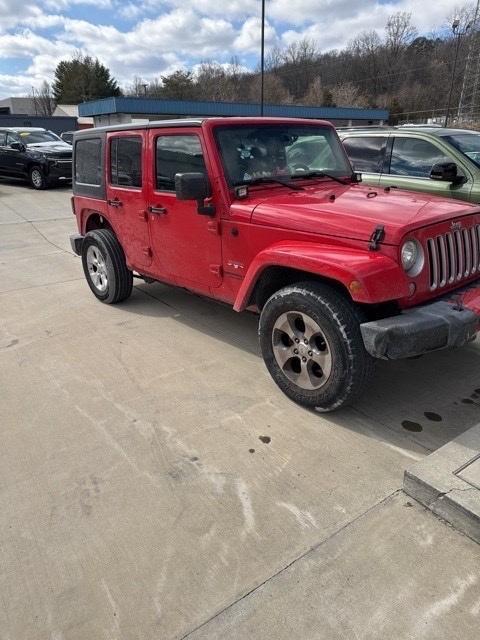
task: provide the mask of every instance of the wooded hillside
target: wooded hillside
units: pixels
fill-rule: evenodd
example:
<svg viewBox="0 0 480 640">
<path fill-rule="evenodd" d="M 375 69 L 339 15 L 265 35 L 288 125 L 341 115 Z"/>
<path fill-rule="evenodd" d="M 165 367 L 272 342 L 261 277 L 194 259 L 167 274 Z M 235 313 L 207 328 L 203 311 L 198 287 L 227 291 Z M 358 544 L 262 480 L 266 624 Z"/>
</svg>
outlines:
<svg viewBox="0 0 480 640">
<path fill-rule="evenodd" d="M 445 110 L 452 76 L 453 60 L 457 40 L 448 25 L 441 35 L 419 36 L 410 14 L 400 12 L 389 17 L 382 38 L 374 31 L 362 32 L 352 39 L 345 49 L 319 53 L 319 43 L 309 40 L 302 40 L 282 49 L 276 48 L 268 54 L 266 61 L 265 94 L 266 102 L 332 106 L 367 106 L 388 108 L 394 119 L 404 119 L 409 112 L 414 120 L 418 111 L 431 116 L 433 110 Z M 246 73 L 235 59 L 229 64 L 224 66 L 206 60 L 196 72 L 179 70 L 148 84 L 137 77 L 131 86 L 126 89 L 127 94 L 166 98 L 227 101 L 258 101 L 260 94 L 260 78 L 258 72 Z M 460 11 L 459 50 L 452 100 L 453 109 L 458 105 L 466 56 L 471 38 L 479 36 L 465 28 L 471 18 L 467 8 Z"/>
</svg>

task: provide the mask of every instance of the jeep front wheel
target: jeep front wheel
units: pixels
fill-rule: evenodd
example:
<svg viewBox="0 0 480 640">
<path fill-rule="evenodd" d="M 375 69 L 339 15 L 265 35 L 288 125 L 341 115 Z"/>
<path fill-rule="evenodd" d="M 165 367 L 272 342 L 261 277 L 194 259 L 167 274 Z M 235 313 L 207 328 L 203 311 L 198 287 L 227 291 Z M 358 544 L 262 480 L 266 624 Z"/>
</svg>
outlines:
<svg viewBox="0 0 480 640">
<path fill-rule="evenodd" d="M 350 403 L 362 393 L 373 372 L 373 359 L 365 350 L 359 327 L 360 322 L 359 313 L 346 297 L 331 287 L 320 283 L 299 283 L 280 290 L 271 296 L 262 310 L 259 327 L 260 344 L 265 363 L 275 382 L 286 395 L 299 404 L 324 412 L 332 411 Z"/>
<path fill-rule="evenodd" d="M 108 229 L 97 229 L 87 233 L 82 244 L 82 261 L 84 273 L 91 290 L 98 299 L 107 304 L 113 304 L 124 300 L 129 297 L 132 291 L 133 281 L 133 274 L 127 267 L 124 252 L 114 233 Z"/>
</svg>

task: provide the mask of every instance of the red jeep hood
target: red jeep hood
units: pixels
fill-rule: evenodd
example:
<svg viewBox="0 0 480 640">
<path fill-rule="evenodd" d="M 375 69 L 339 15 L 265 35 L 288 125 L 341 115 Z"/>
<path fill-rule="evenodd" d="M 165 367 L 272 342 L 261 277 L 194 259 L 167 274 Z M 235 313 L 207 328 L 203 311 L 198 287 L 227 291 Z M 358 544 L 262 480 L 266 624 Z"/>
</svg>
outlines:
<svg viewBox="0 0 480 640">
<path fill-rule="evenodd" d="M 382 188 L 377 188 L 360 185 L 322 185 L 307 186 L 304 191 L 285 191 L 281 186 L 277 195 L 270 191 L 267 198 L 264 189 L 250 192 L 248 201 L 233 203 L 232 208 L 246 213 L 246 207 L 252 212 L 252 223 L 263 225 L 286 228 L 298 231 L 362 240 L 368 240 L 377 225 L 384 225 L 386 234 L 384 242 L 388 244 L 398 244 L 407 232 L 436 222 L 480 212 L 480 207 L 457 200 L 437 197 L 429 194 L 410 192 L 393 189 L 386 191 Z"/>
</svg>

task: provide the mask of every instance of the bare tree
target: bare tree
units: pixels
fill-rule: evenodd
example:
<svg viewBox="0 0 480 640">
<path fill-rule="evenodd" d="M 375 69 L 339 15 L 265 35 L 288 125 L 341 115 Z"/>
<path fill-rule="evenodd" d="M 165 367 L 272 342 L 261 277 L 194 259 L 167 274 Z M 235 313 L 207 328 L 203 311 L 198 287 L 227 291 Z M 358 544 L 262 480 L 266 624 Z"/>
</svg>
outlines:
<svg viewBox="0 0 480 640">
<path fill-rule="evenodd" d="M 378 76 L 382 67 L 382 43 L 381 39 L 375 30 L 361 32 L 357 37 L 350 41 L 348 47 L 348 51 L 353 58 L 354 71 L 358 78 L 366 77 L 370 79 L 373 87 L 373 92 L 376 93 L 378 89 Z"/>
<path fill-rule="evenodd" d="M 149 83 L 144 80 L 139 76 L 135 76 L 131 85 L 128 86 L 125 91 L 125 95 L 132 96 L 136 96 L 136 97 L 148 95 L 150 86 Z"/>
<path fill-rule="evenodd" d="M 47 81 L 43 81 L 40 89 L 36 90 L 32 87 L 32 91 L 30 95 L 33 101 L 36 114 L 40 115 L 51 116 L 55 108 L 55 102 L 52 94 L 51 85 Z"/>
<path fill-rule="evenodd" d="M 320 76 L 317 76 L 311 83 L 302 101 L 303 104 L 311 106 L 321 106 L 324 101 L 324 90 Z"/>
<path fill-rule="evenodd" d="M 366 97 L 361 94 L 359 88 L 350 82 L 345 82 L 337 85 L 331 89 L 332 99 L 336 106 L 341 107 L 364 107 L 368 106 L 368 101 Z"/>
<path fill-rule="evenodd" d="M 264 94 L 266 103 L 275 104 L 289 104 L 293 102 L 293 98 L 281 81 L 276 75 L 269 73 L 265 75 L 264 82 Z M 249 89 L 249 97 L 252 102 L 259 102 L 260 98 L 260 86 L 261 80 L 260 75 L 257 74 L 251 81 Z"/>
<path fill-rule="evenodd" d="M 307 38 L 303 38 L 302 40 L 292 43 L 282 52 L 280 57 L 281 65 L 275 72 L 281 79 L 283 84 L 289 93 L 297 100 L 301 99 L 306 93 L 311 83 L 318 74 L 318 61 L 319 53 L 317 47 L 316 42 Z"/>
<path fill-rule="evenodd" d="M 395 60 L 401 51 L 405 49 L 417 36 L 417 30 L 411 21 L 411 14 L 407 12 L 397 12 L 389 17 L 385 28 L 386 38 L 385 42 L 390 59 Z"/>
</svg>

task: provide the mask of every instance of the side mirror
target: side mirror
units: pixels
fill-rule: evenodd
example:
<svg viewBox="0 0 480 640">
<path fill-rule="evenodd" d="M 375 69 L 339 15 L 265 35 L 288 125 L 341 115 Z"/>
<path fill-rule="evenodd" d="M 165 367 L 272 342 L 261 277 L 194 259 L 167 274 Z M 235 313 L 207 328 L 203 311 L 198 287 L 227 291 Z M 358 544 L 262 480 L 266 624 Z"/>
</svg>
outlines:
<svg viewBox="0 0 480 640">
<path fill-rule="evenodd" d="M 205 174 L 200 172 L 190 172 L 188 173 L 179 173 L 175 174 L 175 192 L 178 200 L 196 200 L 198 204 L 198 213 L 202 215 L 208 215 L 212 216 L 216 213 L 213 205 L 204 203 L 205 199 L 210 196 L 210 188 L 208 180 Z"/>
<path fill-rule="evenodd" d="M 448 162 L 446 163 L 439 163 L 434 165 L 431 170 L 430 174 L 430 178 L 434 180 L 440 181 L 444 181 L 456 184 L 461 184 L 465 181 L 463 176 L 458 176 L 458 171 L 456 163 L 452 162 Z"/>
<path fill-rule="evenodd" d="M 26 148 L 24 144 L 20 142 L 12 142 L 10 145 L 11 148 L 21 152 L 25 151 L 25 147 Z"/>
</svg>

